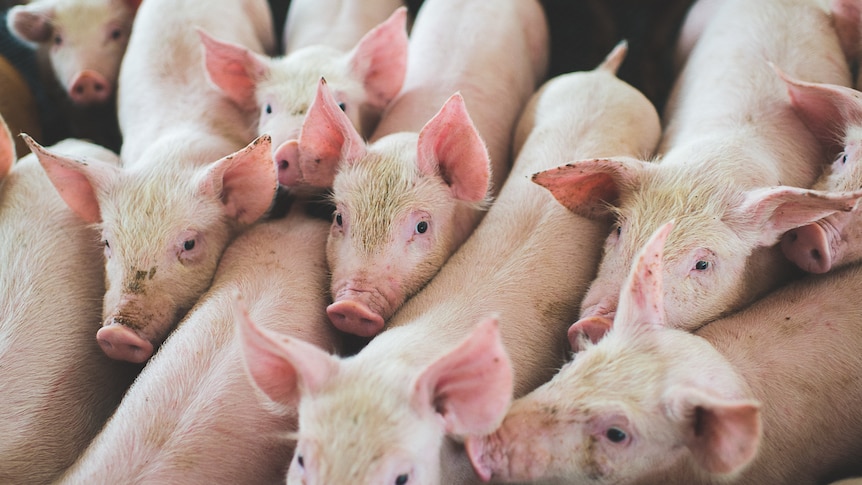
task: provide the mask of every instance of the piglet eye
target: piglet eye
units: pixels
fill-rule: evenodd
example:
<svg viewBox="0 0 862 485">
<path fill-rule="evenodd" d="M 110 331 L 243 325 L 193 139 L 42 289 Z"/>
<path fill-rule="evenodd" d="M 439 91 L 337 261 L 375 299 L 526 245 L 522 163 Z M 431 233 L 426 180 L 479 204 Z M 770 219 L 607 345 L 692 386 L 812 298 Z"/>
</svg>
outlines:
<svg viewBox="0 0 862 485">
<path fill-rule="evenodd" d="M 335 221 L 338 226 L 342 226 L 343 222 L 342 215 L 339 213 L 337 213 L 335 217 Z"/>
<path fill-rule="evenodd" d="M 108 241 L 109 240 L 104 240 L 104 246 L 108 249 L 110 249 L 110 245 Z"/>
<path fill-rule="evenodd" d="M 425 221 L 420 221 L 416 226 L 416 232 L 420 234 L 421 234 L 425 233 L 428 229 L 428 223 Z"/>
<path fill-rule="evenodd" d="M 265 109 L 265 113 L 267 114 L 271 114 L 272 112 L 272 108 L 270 104 L 266 104 Z"/>
<path fill-rule="evenodd" d="M 116 29 L 112 30 L 110 35 L 111 39 L 116 40 L 120 39 L 120 38 L 122 35 L 122 31 L 119 29 Z"/>
<path fill-rule="evenodd" d="M 196 244 L 195 240 L 193 239 L 189 239 L 191 240 L 186 240 L 183 244 L 183 249 L 186 251 L 190 251 L 194 249 Z"/>
<path fill-rule="evenodd" d="M 303 455 L 297 455 L 297 463 L 299 466 L 304 468 L 304 460 L 302 456 Z"/>
<path fill-rule="evenodd" d="M 847 154 L 843 154 L 842 159 L 841 157 L 841 162 L 842 164 L 846 164 L 847 158 Z"/>
<path fill-rule="evenodd" d="M 63 41 L 62 37 L 60 35 L 56 35 L 53 40 L 54 44 L 57 45 L 61 45 Z"/>
<path fill-rule="evenodd" d="M 621 227 L 622 226 L 618 225 L 616 227 L 616 235 L 619 237 L 621 234 Z"/>
<path fill-rule="evenodd" d="M 608 439 L 609 440 L 614 443 L 619 443 L 623 441 L 627 438 L 627 434 L 622 430 L 616 427 L 612 427 L 607 430 L 605 434 Z"/>
<path fill-rule="evenodd" d="M 709 264 L 708 262 L 703 260 L 698 260 L 695 265 L 695 269 L 699 271 L 704 271 L 709 268 Z"/>
<path fill-rule="evenodd" d="M 397 485 L 404 485 L 408 482 L 409 478 L 409 474 L 403 474 L 401 475 L 400 475 L 396 478 L 395 483 Z"/>
<path fill-rule="evenodd" d="M 338 103 L 338 107 L 343 111 L 347 110 L 346 109 L 346 107 L 345 103 L 341 102 L 342 103 Z"/>
</svg>

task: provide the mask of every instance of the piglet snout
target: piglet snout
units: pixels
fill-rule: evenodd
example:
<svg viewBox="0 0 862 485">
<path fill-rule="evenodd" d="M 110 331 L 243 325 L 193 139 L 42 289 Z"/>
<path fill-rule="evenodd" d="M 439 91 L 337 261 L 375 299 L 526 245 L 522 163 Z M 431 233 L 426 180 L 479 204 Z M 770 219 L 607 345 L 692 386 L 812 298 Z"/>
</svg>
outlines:
<svg viewBox="0 0 862 485">
<path fill-rule="evenodd" d="M 75 104 L 86 105 L 105 102 L 110 96 L 112 92 L 111 85 L 104 76 L 95 71 L 89 70 L 83 70 L 73 80 L 69 88 L 69 95 Z"/>
<path fill-rule="evenodd" d="M 111 323 L 101 328 L 97 333 L 96 338 L 100 346 L 107 356 L 113 359 L 137 363 L 142 363 L 148 360 L 153 353 L 153 344 L 142 338 L 130 328 L 116 323 Z"/>
<path fill-rule="evenodd" d="M 361 302 L 353 300 L 341 300 L 331 304 L 327 308 L 327 313 L 334 326 L 342 331 L 364 337 L 372 337 L 378 334 L 383 329 L 384 321 L 380 315 Z"/>
<path fill-rule="evenodd" d="M 281 185 L 288 187 L 292 187 L 298 185 L 302 180 L 302 174 L 299 167 L 299 150 L 297 140 L 290 140 L 283 143 L 276 148 L 273 153 L 273 159 L 277 167 L 278 173 L 278 180 Z"/>
<path fill-rule="evenodd" d="M 786 257 L 803 270 L 813 273 L 825 273 L 832 267 L 832 253 L 830 249 L 830 242 L 827 234 L 819 224 L 814 223 L 799 227 L 785 234 L 781 241 L 781 248 Z"/>
</svg>

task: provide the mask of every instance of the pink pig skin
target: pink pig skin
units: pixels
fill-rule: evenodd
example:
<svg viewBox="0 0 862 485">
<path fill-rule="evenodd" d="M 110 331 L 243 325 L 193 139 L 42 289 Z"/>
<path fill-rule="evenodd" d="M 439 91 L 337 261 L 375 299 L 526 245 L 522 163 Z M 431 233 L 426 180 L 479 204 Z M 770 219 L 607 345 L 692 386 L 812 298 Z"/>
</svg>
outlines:
<svg viewBox="0 0 862 485">
<path fill-rule="evenodd" d="M 571 74 L 548 82 L 526 107 L 516 132 L 515 146 L 521 148 L 511 175 L 473 236 L 451 258 L 432 281 L 393 316 L 390 328 L 378 335 L 354 357 L 343 359 L 304 350 L 296 343 L 288 345 L 286 363 L 271 374 L 287 376 L 278 387 L 273 377 L 260 373 L 271 383 L 269 395 L 290 402 L 299 398 L 300 419 L 297 455 L 303 457 L 302 467 L 295 456 L 288 475 L 288 484 L 299 483 L 304 473 L 309 483 L 389 483 L 410 469 L 408 484 L 475 483 L 459 444 L 443 436 L 456 436 L 496 421 L 499 402 L 511 393 L 500 373 L 491 371 L 487 353 L 461 354 L 471 365 L 464 364 L 464 373 L 475 366 L 488 366 L 486 377 L 471 382 L 462 375 L 450 381 L 452 394 L 421 395 L 427 368 L 438 366 L 440 355 L 459 344 L 485 315 L 495 312 L 503 345 L 511 358 L 514 393 L 520 396 L 548 379 L 563 357 L 565 345 L 563 331 L 595 269 L 599 242 L 607 228 L 566 211 L 529 180 L 529 174 L 573 157 L 616 153 L 647 157 L 657 144 L 661 128 L 654 108 L 643 95 L 613 76 L 626 50 L 622 47 L 614 51 L 604 66 L 592 72 Z M 458 404 L 467 408 L 459 423 L 452 423 L 449 413 Z"/>
<path fill-rule="evenodd" d="M 0 468 L 0 483 L 33 484 L 50 483 L 77 458 L 111 414 L 140 367 L 110 360 L 101 350 L 93 338 L 93 323 L 98 321 L 104 285 L 98 232 L 74 214 L 56 193 L 33 154 L 19 160 L 0 184 L 0 341 Z M 74 156 L 99 158 L 117 164 L 117 156 L 103 148 L 83 141 L 69 139 L 54 145 L 51 149 Z M 11 140 L 1 136 L 0 165 L 13 158 Z"/>
<path fill-rule="evenodd" d="M 830 153 L 839 152 L 832 157 L 833 161 L 812 187 L 822 190 L 837 191 L 858 190 L 862 187 L 862 93 L 855 89 L 831 84 L 805 82 L 780 73 L 785 81 L 794 107 L 800 116 L 820 139 Z M 853 211 L 832 214 L 815 222 L 790 231 L 782 238 L 781 245 L 784 254 L 803 270 L 815 273 L 824 273 L 834 268 L 862 260 L 862 222 L 858 205 Z"/>
<path fill-rule="evenodd" d="M 294 445 L 285 433 L 296 426 L 296 409 L 287 408 L 276 411 L 255 394 L 245 371 L 233 311 L 233 298 L 239 293 L 252 316 L 263 328 L 304 339 L 329 351 L 338 350 L 338 342 L 324 312 L 328 277 L 325 263 L 324 246 L 328 223 L 305 216 L 301 205 L 295 204 L 285 219 L 262 222 L 239 237 L 225 252 L 211 288 L 149 363 L 102 432 L 59 483 L 174 483 L 197 484 L 228 483 L 276 483 L 282 480 Z"/>
<path fill-rule="evenodd" d="M 661 247 L 645 247 L 642 259 L 652 259 L 652 268 L 636 263 L 630 280 L 641 285 L 626 285 L 612 330 L 594 346 L 586 338 L 575 357 L 548 383 L 514 402 L 500 429 L 488 436 L 468 439 L 467 448 L 480 474 L 497 482 L 539 480 L 543 483 L 576 483 L 589 477 L 589 483 L 642 484 L 747 484 L 786 483 L 813 485 L 860 472 L 862 415 L 856 411 L 862 395 L 862 358 L 857 349 L 862 330 L 858 324 L 859 299 L 854 297 L 862 288 L 862 267 L 854 266 L 827 275 L 807 277 L 776 291 L 734 315 L 711 322 L 693 334 L 667 327 L 662 312 L 660 272 Z"/>
<path fill-rule="evenodd" d="M 209 28 L 227 38 L 262 51 L 273 44 L 268 5 L 264 0 L 216 1 L 211 2 L 147 0 L 139 9 L 120 74 L 122 88 L 118 94 L 119 118 L 124 140 L 121 153 L 122 169 L 94 162 L 86 164 L 39 149 L 28 139 L 61 196 L 83 219 L 100 225 L 106 258 L 106 291 L 103 303 L 102 327 L 96 337 L 110 357 L 133 362 L 144 362 L 211 283 L 220 255 L 232 237 L 267 212 L 275 195 L 277 180 L 268 137 L 254 140 L 250 125 L 254 113 L 245 112 L 208 84 L 203 64 L 203 51 L 195 27 Z"/>
<path fill-rule="evenodd" d="M 83 105 L 106 103 L 115 94 L 119 69 L 128 42 L 135 14 L 142 0 L 38 0 L 27 4 L 14 6 L 9 10 L 7 21 L 10 31 L 23 41 L 47 50 L 51 65 L 57 80 L 75 104 Z"/>
<path fill-rule="evenodd" d="M 795 275 L 776 245 L 785 232 L 835 212 L 852 210 L 861 193 L 826 193 L 807 189 L 822 169 L 823 151 L 814 136 L 794 113 L 782 83 L 768 62 L 808 79 L 850 84 L 849 70 L 828 10 L 814 0 L 725 0 L 716 5 L 674 85 L 664 117 L 665 127 L 657 163 L 630 159 L 586 160 L 536 177 L 537 181 L 550 188 L 564 204 L 584 216 L 613 218 L 617 224 L 606 241 L 598 273 L 582 303 L 581 325 L 607 326 L 613 318 L 621 285 L 637 251 L 657 227 L 673 218 L 678 224 L 669 237 L 664 266 L 668 324 L 691 330 L 716 317 L 739 308 Z"/>
<path fill-rule="evenodd" d="M 516 118 L 546 72 L 548 57 L 548 34 L 542 6 L 534 1 L 506 1 L 500 2 L 433 0 L 423 3 L 412 29 L 406 79 L 400 94 L 388 107 L 369 145 L 347 127 L 339 113 L 314 101 L 298 141 L 299 166 L 303 176 L 324 185 L 331 183 L 337 212 L 328 244 L 328 260 L 333 273 L 330 318 L 340 330 L 369 337 L 381 331 L 389 317 L 436 273 L 442 263 L 465 241 L 484 215 L 483 200 L 494 195 L 507 177 L 510 166 L 510 144 Z M 456 91 L 464 103 L 451 98 Z"/>
<path fill-rule="evenodd" d="M 287 13 L 284 31 L 283 46 L 286 55 L 309 46 L 324 45 L 346 52 L 353 48 L 359 39 L 387 18 L 397 9 L 404 6 L 405 2 L 401 0 L 291 0 Z"/>
</svg>

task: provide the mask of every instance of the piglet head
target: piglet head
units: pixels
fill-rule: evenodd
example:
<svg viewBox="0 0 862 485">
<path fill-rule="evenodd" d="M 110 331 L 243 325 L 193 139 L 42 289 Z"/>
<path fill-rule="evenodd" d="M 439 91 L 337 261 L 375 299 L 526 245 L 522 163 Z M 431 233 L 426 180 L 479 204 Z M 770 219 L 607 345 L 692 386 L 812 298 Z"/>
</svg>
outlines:
<svg viewBox="0 0 862 485">
<path fill-rule="evenodd" d="M 441 355 L 418 373 L 393 363 L 381 362 L 375 357 L 364 363 L 360 355 L 353 359 L 340 360 L 309 344 L 287 337 L 280 337 L 256 327 L 241 308 L 236 312 L 248 371 L 255 385 L 272 400 L 286 407 L 299 406 L 299 439 L 288 473 L 287 483 L 351 483 L 430 484 L 439 483 L 439 455 L 444 435 L 480 434 L 492 430 L 499 422 L 508 405 L 512 391 L 511 368 L 500 338 L 496 319 L 490 318 L 481 322 L 468 337 L 452 350 Z"/>
<path fill-rule="evenodd" d="M 484 207 L 489 186 L 490 160 L 485 146 L 467 113 L 462 97 L 455 93 L 418 134 L 402 133 L 387 136 L 375 143 L 363 157 L 343 164 L 336 177 L 333 189 L 336 212 L 327 245 L 327 255 L 332 277 L 333 304 L 326 310 L 334 325 L 343 331 L 363 336 L 374 336 L 383 329 L 385 321 L 409 298 L 433 277 L 449 256 L 466 237 L 471 228 L 457 226 L 454 213 L 461 207 L 479 209 Z"/>
<path fill-rule="evenodd" d="M 106 292 L 103 304 L 103 327 L 97 332 L 97 341 L 108 356 L 120 360 L 143 363 L 209 286 L 222 252 L 237 230 L 255 221 L 267 211 L 274 197 L 277 184 L 269 150 L 269 138 L 262 137 L 241 150 L 202 167 L 183 169 L 174 164 L 156 164 L 138 171 L 124 170 L 102 163 L 72 159 L 49 152 L 28 138 L 28 142 L 63 199 L 82 218 L 101 227 L 106 265 Z M 179 150 L 171 149 L 171 156 L 195 157 L 194 147 L 185 146 Z"/>
<path fill-rule="evenodd" d="M 785 82 L 794 110 L 829 151 L 838 152 L 835 159 L 815 184 L 813 188 L 833 192 L 834 197 L 847 196 L 862 188 L 862 92 L 838 85 L 806 82 L 791 77 L 776 68 L 777 72 Z M 837 266 L 859 261 L 862 256 L 862 222 L 855 211 L 850 212 L 836 212 L 814 222 L 791 230 L 782 238 L 781 247 L 787 257 L 803 270 L 815 273 L 824 273 Z"/>
<path fill-rule="evenodd" d="M 103 103 L 110 99 L 115 90 L 120 64 L 128 42 L 132 25 L 140 0 L 105 0 L 98 2 L 62 2 L 55 0 L 39 0 L 25 5 L 13 7 L 9 12 L 8 23 L 12 32 L 21 39 L 29 43 L 49 46 L 49 56 L 55 75 L 74 103 L 84 105 Z"/>
<path fill-rule="evenodd" d="M 663 307 L 662 271 L 663 245 L 673 224 L 669 223 L 659 228 L 638 256 L 619 297 L 619 307 L 611 330 L 597 345 L 584 338 L 582 350 L 552 380 L 513 403 L 500 428 L 488 435 L 467 437 L 466 449 L 480 478 L 505 482 L 556 479 L 571 483 L 633 483 L 663 471 L 688 454 L 704 474 L 732 476 L 744 468 L 755 455 L 760 439 L 759 404 L 739 397 L 746 389 L 729 365 L 708 343 L 689 333 L 666 328 Z M 700 363 L 720 377 L 705 382 Z"/>
</svg>

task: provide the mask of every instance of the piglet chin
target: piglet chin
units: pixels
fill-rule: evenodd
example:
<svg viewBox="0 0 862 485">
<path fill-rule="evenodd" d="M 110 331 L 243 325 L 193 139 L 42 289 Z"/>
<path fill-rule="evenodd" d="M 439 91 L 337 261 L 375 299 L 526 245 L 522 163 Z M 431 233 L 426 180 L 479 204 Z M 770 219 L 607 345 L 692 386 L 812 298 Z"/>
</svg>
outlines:
<svg viewBox="0 0 862 485">
<path fill-rule="evenodd" d="M 346 299 L 337 301 L 328 306 L 326 310 L 329 317 L 335 327 L 344 332 L 357 335 L 363 337 L 373 337 L 382 331 L 384 326 L 384 319 L 362 302 L 350 299 Z"/>
<path fill-rule="evenodd" d="M 101 328 L 97 333 L 96 337 L 98 343 L 107 356 L 113 359 L 135 363 L 142 363 L 147 361 L 152 355 L 154 349 L 152 343 L 140 337 L 130 328 L 117 324 L 110 324 Z"/>
</svg>

